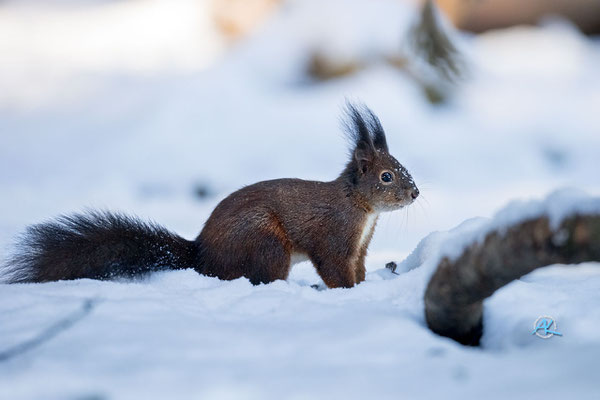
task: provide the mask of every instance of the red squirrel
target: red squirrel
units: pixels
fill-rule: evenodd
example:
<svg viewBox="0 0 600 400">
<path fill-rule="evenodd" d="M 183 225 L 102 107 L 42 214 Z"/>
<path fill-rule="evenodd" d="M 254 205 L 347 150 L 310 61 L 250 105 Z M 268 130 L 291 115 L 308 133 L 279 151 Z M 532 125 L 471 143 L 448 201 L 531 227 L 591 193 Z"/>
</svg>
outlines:
<svg viewBox="0 0 600 400">
<path fill-rule="evenodd" d="M 399 209 L 412 203 L 420 193 L 407 170 L 389 153 L 384 131 L 378 118 L 367 107 L 347 104 L 345 127 L 352 144 L 350 160 L 338 178 L 329 182 L 309 181 L 298 179 L 278 179 L 256 183 L 232 193 L 217 205 L 197 238 L 189 241 L 153 223 L 147 223 L 122 214 L 96 211 L 62 217 L 50 222 L 31 226 L 26 230 L 14 256 L 6 267 L 11 273 L 11 282 L 40 282 L 86 278 L 105 280 L 120 277 L 134 277 L 158 270 L 192 268 L 201 274 L 228 280 L 245 277 L 253 284 L 268 283 L 279 279 L 286 280 L 293 263 L 309 259 L 328 288 L 348 288 L 365 280 L 365 258 L 379 213 Z"/>
</svg>

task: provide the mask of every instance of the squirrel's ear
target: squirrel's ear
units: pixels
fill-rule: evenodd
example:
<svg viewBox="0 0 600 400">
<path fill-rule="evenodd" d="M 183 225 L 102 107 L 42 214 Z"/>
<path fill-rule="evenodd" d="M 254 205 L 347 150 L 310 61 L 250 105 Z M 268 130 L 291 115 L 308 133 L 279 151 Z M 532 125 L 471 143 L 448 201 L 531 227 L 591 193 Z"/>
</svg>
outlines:
<svg viewBox="0 0 600 400">
<path fill-rule="evenodd" d="M 385 133 L 379 124 L 378 125 L 378 129 L 374 129 L 374 136 L 373 143 L 375 147 L 377 150 L 381 150 L 385 152 L 389 152 L 386 138 Z M 378 120 L 377 118 L 377 122 L 379 122 Z M 373 116 L 376 118 L 378 117 Z"/>
<path fill-rule="evenodd" d="M 387 141 L 385 138 L 385 132 L 384 134 L 382 130 L 380 134 L 375 133 L 375 137 L 373 140 L 373 144 L 377 150 L 381 150 L 386 152 L 387 154 L 389 151 L 387 145 Z"/>
<path fill-rule="evenodd" d="M 353 155 L 355 161 L 360 172 L 366 173 L 370 165 L 372 164 L 374 157 L 373 149 L 370 143 L 364 142 L 358 142 L 354 150 Z"/>
</svg>

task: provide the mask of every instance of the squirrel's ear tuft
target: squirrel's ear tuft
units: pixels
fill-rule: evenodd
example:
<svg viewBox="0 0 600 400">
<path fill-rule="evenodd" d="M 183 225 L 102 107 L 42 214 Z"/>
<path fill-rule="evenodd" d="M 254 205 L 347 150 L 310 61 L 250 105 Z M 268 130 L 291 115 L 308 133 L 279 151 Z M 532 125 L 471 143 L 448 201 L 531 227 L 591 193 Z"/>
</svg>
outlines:
<svg viewBox="0 0 600 400">
<path fill-rule="evenodd" d="M 388 152 L 388 147 L 386 138 L 385 133 L 379 119 L 371 110 L 367 108 L 367 111 L 369 115 L 368 122 L 370 130 L 373 136 L 373 143 L 375 148 L 384 152 Z"/>
<path fill-rule="evenodd" d="M 352 145 L 357 146 L 364 146 L 373 147 L 371 136 L 367 122 L 364 117 L 366 106 L 362 105 L 363 104 L 357 105 L 347 101 L 345 109 L 345 114 L 342 120 L 347 136 L 352 141 Z"/>
<path fill-rule="evenodd" d="M 377 116 L 364 104 L 354 104 L 350 102 L 346 102 L 345 115 L 343 122 L 347 135 L 356 149 L 369 150 L 373 151 L 378 150 L 388 152 L 388 148 L 385 133 Z"/>
<path fill-rule="evenodd" d="M 345 114 L 342 122 L 344 126 L 346 134 L 351 142 L 352 158 L 362 173 L 365 173 L 370 165 L 376 157 L 376 153 L 368 121 L 364 117 L 370 113 L 364 111 L 368 109 L 363 105 L 357 105 L 347 102 L 345 110 Z"/>
</svg>

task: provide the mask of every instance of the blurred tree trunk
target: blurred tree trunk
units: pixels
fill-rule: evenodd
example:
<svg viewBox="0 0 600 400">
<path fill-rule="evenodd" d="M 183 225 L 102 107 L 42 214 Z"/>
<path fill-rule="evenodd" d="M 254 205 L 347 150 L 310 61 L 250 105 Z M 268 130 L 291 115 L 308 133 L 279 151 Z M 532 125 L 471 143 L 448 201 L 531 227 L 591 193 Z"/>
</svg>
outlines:
<svg viewBox="0 0 600 400">
<path fill-rule="evenodd" d="M 536 24 L 543 16 L 556 15 L 561 16 L 570 20 L 580 28 L 585 34 L 600 34 L 600 1 L 596 0 L 523 0 L 437 0 L 439 5 L 449 17 L 457 28 L 475 32 L 479 32 L 522 24 Z"/>
</svg>

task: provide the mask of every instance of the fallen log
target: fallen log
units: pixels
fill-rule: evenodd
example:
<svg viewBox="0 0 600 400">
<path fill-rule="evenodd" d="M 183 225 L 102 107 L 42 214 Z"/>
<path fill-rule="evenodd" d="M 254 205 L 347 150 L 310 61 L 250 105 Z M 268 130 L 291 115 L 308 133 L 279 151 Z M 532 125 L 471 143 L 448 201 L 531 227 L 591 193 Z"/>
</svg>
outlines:
<svg viewBox="0 0 600 400">
<path fill-rule="evenodd" d="M 559 224 L 552 224 L 547 216 L 532 218 L 516 223 L 509 227 L 487 233 L 484 239 L 466 247 L 458 258 L 445 257 L 441 259 L 435 272 L 430 280 L 425 293 L 425 315 L 428 326 L 433 332 L 453 339 L 465 345 L 479 345 L 483 330 L 483 300 L 505 285 L 538 268 L 553 264 L 574 264 L 590 261 L 600 261 L 600 214 L 573 214 L 562 219 Z"/>
</svg>

